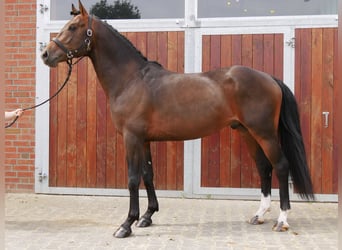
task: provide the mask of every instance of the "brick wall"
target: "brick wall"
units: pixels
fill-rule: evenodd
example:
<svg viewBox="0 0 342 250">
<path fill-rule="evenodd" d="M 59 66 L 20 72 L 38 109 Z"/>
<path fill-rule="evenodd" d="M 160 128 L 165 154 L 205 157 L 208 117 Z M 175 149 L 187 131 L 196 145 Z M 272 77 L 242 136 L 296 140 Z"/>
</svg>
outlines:
<svg viewBox="0 0 342 250">
<path fill-rule="evenodd" d="M 10 110 L 32 106 L 35 102 L 35 78 L 36 22 L 36 0 L 5 0 L 5 109 Z M 34 170 L 35 148 L 35 132 L 34 111 L 26 111 L 13 127 L 5 129 L 5 184 L 7 192 L 34 192 Z"/>
</svg>

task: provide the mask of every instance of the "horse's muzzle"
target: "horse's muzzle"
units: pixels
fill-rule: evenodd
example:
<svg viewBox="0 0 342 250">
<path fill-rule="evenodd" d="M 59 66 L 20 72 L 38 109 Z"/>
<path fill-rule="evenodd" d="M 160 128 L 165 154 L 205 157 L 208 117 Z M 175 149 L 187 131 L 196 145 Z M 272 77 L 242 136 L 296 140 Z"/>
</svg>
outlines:
<svg viewBox="0 0 342 250">
<path fill-rule="evenodd" d="M 47 48 L 45 48 L 41 55 L 41 57 L 44 63 L 45 64 L 50 67 L 56 67 L 59 61 L 58 62 L 58 57 L 52 56 L 49 52 Z"/>
</svg>

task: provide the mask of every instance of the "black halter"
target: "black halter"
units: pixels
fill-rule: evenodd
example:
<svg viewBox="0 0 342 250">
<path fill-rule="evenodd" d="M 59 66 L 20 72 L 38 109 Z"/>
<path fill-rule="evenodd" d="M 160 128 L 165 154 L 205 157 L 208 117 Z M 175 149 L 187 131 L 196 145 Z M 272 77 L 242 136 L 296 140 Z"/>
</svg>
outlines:
<svg viewBox="0 0 342 250">
<path fill-rule="evenodd" d="M 84 41 L 84 45 L 83 43 L 79 48 L 71 50 L 66 48 L 57 38 L 53 38 L 53 40 L 52 41 L 56 43 L 56 45 L 66 53 L 68 60 L 68 62 L 72 60 L 77 53 L 83 48 L 86 47 L 86 51 L 89 52 L 91 49 L 91 38 L 93 34 L 93 32 L 91 28 L 92 21 L 92 17 L 90 14 L 88 17 L 88 28 L 86 32 L 86 37 Z"/>
</svg>

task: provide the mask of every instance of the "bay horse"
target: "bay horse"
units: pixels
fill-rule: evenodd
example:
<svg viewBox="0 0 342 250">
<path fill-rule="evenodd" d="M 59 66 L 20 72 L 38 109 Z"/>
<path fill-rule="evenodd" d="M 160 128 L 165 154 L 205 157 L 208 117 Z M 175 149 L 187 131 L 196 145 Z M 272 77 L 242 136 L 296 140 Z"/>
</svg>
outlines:
<svg viewBox="0 0 342 250">
<path fill-rule="evenodd" d="M 168 71 L 159 64 L 148 60 L 127 39 L 111 26 L 88 13 L 79 0 L 79 11 L 72 5 L 73 18 L 64 26 L 56 37 L 50 42 L 40 56 L 45 64 L 51 67 L 56 67 L 58 63 L 86 56 L 90 57 L 98 78 L 109 100 L 112 118 L 117 130 L 122 134 L 125 148 L 128 167 L 129 210 L 127 218 L 114 234 L 115 237 L 122 238 L 131 235 L 132 231 L 131 227 L 135 220 L 138 227 L 146 227 L 152 224 L 152 215 L 159 210 L 153 180 L 153 172 L 150 145 L 150 141 L 186 140 L 204 137 L 228 126 L 239 131 L 245 140 L 249 152 L 255 161 L 261 180 L 261 198 L 260 207 L 249 222 L 254 225 L 264 223 L 264 214 L 269 210 L 271 201 L 271 186 L 272 170 L 274 169 L 279 182 L 280 204 L 280 212 L 277 222 L 273 227 L 273 231 L 286 231 L 289 227 L 287 220 L 287 212 L 290 208 L 288 179 L 291 175 L 296 190 L 301 197 L 309 200 L 314 198 L 312 184 L 309 174 L 301 131 L 297 103 L 290 89 L 281 81 L 263 72 L 247 67 L 237 65 L 207 72 L 182 74 Z M 142 178 L 148 195 L 148 209 L 139 219 L 139 185 Z"/>
</svg>

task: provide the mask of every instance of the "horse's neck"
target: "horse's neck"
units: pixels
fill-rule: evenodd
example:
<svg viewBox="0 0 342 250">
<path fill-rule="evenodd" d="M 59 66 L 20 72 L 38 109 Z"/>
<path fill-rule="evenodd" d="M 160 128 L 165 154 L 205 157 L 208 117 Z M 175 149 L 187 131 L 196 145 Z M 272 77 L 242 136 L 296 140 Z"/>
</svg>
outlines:
<svg viewBox="0 0 342 250">
<path fill-rule="evenodd" d="M 92 51 L 90 57 L 100 82 L 103 88 L 107 94 L 114 95 L 124 87 L 123 85 L 127 83 L 136 73 L 146 63 L 142 57 L 126 44 L 121 44 L 123 43 L 118 36 L 114 38 L 117 40 L 112 40 L 113 35 L 102 32 L 102 37 L 97 37 L 96 47 L 92 48 Z M 101 28 L 108 32 L 107 28 L 103 27 Z"/>
</svg>

